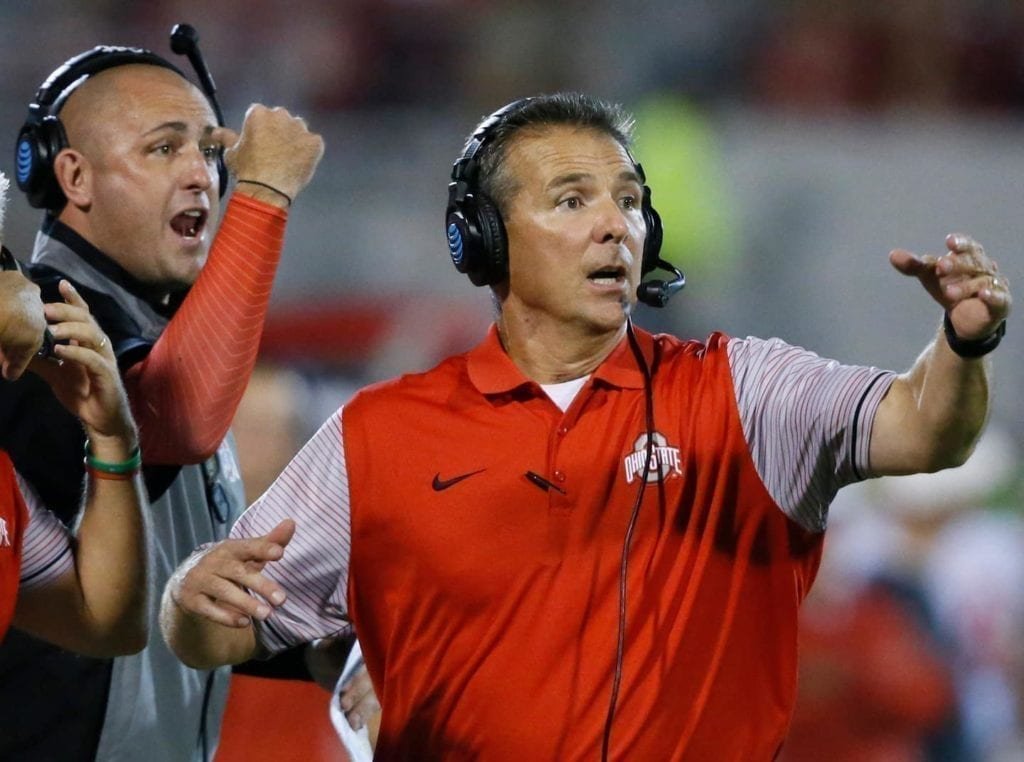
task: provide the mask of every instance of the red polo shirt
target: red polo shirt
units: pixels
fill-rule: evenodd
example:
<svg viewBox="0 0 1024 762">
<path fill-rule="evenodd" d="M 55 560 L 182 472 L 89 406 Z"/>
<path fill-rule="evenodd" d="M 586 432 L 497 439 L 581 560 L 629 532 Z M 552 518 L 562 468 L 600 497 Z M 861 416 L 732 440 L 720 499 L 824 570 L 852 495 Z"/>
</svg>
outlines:
<svg viewBox="0 0 1024 762">
<path fill-rule="evenodd" d="M 27 511 L 17 485 L 12 464 L 7 454 L 0 450 L 0 641 L 1 643 L 13 618 L 19 584 L 22 536 L 27 519 Z"/>
<path fill-rule="evenodd" d="M 620 561 L 626 528 L 640 483 L 646 434 L 644 380 L 626 341 L 592 375 L 565 414 L 513 365 L 493 332 L 484 345 L 421 376 L 410 376 L 361 394 L 343 410 L 344 442 L 351 500 L 352 551 L 349 578 L 349 607 L 385 712 L 377 752 L 379 759 L 597 760 L 615 667 Z M 647 486 L 629 557 L 626 649 L 611 748 L 613 759 L 771 760 L 784 737 L 795 694 L 797 609 L 817 570 L 822 538 L 795 525 L 770 498 L 755 469 L 738 415 L 724 336 L 714 335 L 707 345 L 639 334 L 644 356 L 653 370 L 657 475 Z M 545 490 L 525 475 L 531 471 L 555 486 Z"/>
</svg>

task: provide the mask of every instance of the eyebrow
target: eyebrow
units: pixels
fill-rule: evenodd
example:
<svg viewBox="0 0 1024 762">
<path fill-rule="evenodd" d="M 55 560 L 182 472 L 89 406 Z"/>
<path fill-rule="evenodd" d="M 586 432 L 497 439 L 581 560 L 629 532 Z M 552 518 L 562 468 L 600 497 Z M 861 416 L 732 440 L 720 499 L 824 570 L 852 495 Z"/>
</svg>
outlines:
<svg viewBox="0 0 1024 762">
<path fill-rule="evenodd" d="M 565 186 L 571 185 L 595 179 L 593 174 L 581 172 L 574 172 L 558 176 L 552 179 L 546 186 L 546 190 L 555 190 Z M 633 182 L 639 185 L 642 185 L 639 175 L 633 170 L 625 170 L 620 172 L 617 179 L 621 182 Z"/>
<path fill-rule="evenodd" d="M 168 122 L 164 122 L 145 132 L 144 135 L 149 135 L 169 129 L 178 132 L 187 132 L 188 126 L 185 122 L 177 121 L 170 121 Z"/>
<path fill-rule="evenodd" d="M 169 129 L 175 132 L 188 132 L 189 126 L 187 123 L 180 121 L 170 121 L 159 124 L 143 134 L 146 136 Z M 206 125 L 202 131 L 202 137 L 206 138 L 210 136 L 216 128 L 214 125 Z"/>
</svg>

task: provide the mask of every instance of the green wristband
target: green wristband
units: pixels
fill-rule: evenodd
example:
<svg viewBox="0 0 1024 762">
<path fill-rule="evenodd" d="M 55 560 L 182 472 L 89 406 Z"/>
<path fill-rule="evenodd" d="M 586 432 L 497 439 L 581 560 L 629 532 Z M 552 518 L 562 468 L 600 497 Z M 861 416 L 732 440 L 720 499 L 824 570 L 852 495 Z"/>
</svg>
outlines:
<svg viewBox="0 0 1024 762">
<path fill-rule="evenodd" d="M 141 465 L 141 453 L 138 445 L 133 449 L 129 458 L 123 461 L 114 463 L 103 461 L 96 458 L 90 453 L 90 442 L 86 438 L 85 447 L 85 463 L 88 468 L 110 474 L 129 474 L 138 471 Z"/>
</svg>

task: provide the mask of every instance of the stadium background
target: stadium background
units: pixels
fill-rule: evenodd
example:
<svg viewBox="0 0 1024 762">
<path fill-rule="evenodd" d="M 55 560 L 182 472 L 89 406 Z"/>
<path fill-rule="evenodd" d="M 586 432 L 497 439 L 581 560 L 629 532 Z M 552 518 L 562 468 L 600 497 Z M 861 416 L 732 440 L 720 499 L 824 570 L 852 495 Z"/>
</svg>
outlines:
<svg viewBox="0 0 1024 762">
<path fill-rule="evenodd" d="M 444 353 L 470 346 L 482 334 L 491 310 L 487 294 L 470 286 L 448 263 L 442 223 L 448 171 L 473 123 L 511 98 L 573 88 L 622 102 L 640 118 L 637 155 L 647 169 L 655 203 L 666 222 L 666 255 L 686 271 L 690 285 L 665 312 L 642 311 L 640 324 L 700 338 L 716 328 L 735 335 L 776 336 L 844 361 L 905 369 L 938 326 L 936 307 L 914 283 L 900 277 L 886 262 L 891 247 L 939 252 L 945 233 L 965 230 L 982 241 L 1020 291 L 1024 235 L 1024 5 L 1008 0 L 911 0 L 888 4 L 747 0 L 637 3 L 523 0 L 408 0 L 163 2 L 0 1 L 0 145 L 0 169 L 13 175 L 13 142 L 35 88 L 60 61 L 97 43 L 142 45 L 168 57 L 167 32 L 179 20 L 196 25 L 229 125 L 237 126 L 252 100 L 302 113 L 327 144 L 317 176 L 294 207 L 264 343 L 261 385 L 242 412 L 245 432 L 288 429 L 294 436 L 258 439 L 249 463 L 256 486 L 277 466 L 267 442 L 280 443 L 279 460 L 355 387 L 369 380 L 429 366 Z M 1024 660 L 1020 648 L 998 658 L 1007 687 L 996 710 L 982 700 L 981 715 L 1002 717 L 981 726 L 977 759 L 1024 759 L 1021 737 Z M 928 513 L 937 533 L 965 515 L 994 515 L 1020 533 L 1021 476 L 1015 460 L 1007 471 L 985 477 L 961 507 Z M 994 418 L 1012 448 L 1024 435 L 1019 391 L 1024 384 L 1019 307 L 996 359 Z M 21 257 L 30 250 L 39 215 L 13 193 L 4 242 Z M 275 685 L 267 711 L 306 731 L 308 718 Z M 959 687 L 967 656 L 952 645 L 941 659 Z M 1007 638 L 1024 643 L 1024 613 L 1011 602 Z M 234 705 L 228 732 L 251 720 L 264 731 L 267 723 Z M 865 493 L 862 502 L 885 502 L 886 498 Z"/>
</svg>

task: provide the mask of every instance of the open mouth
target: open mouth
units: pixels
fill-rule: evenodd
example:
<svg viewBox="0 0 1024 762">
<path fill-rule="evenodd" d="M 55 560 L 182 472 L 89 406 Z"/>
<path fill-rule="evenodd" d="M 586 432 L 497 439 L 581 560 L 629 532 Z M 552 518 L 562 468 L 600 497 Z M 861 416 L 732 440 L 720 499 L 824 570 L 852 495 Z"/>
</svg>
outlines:
<svg viewBox="0 0 1024 762">
<path fill-rule="evenodd" d="M 204 229 L 207 219 L 208 214 L 205 210 L 199 209 L 191 209 L 182 212 L 173 217 L 170 223 L 173 230 L 181 237 L 187 239 L 195 239 L 199 237 Z"/>
<path fill-rule="evenodd" d="M 624 267 L 606 266 L 598 269 L 588 274 L 588 279 L 597 285 L 611 286 L 621 283 L 624 279 L 626 274 Z"/>
</svg>

